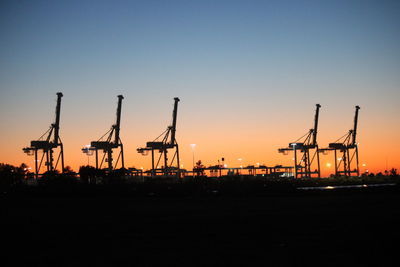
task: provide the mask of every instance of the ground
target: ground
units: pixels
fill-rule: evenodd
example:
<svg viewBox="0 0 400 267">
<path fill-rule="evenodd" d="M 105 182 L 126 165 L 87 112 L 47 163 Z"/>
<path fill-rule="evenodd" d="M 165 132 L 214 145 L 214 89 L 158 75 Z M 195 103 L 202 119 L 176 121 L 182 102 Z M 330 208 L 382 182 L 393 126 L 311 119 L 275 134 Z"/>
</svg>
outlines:
<svg viewBox="0 0 400 267">
<path fill-rule="evenodd" d="M 3 196 L 1 200 L 2 216 L 1 222 L 3 235 L 2 242 L 7 247 L 2 250 L 9 266 L 74 266 L 78 265 L 171 266 L 216 266 L 400 266 L 397 247 L 400 240 L 400 191 L 392 188 L 367 191 L 335 191 L 311 193 L 292 193 L 254 197 L 222 196 L 181 197 L 77 196 Z"/>
</svg>

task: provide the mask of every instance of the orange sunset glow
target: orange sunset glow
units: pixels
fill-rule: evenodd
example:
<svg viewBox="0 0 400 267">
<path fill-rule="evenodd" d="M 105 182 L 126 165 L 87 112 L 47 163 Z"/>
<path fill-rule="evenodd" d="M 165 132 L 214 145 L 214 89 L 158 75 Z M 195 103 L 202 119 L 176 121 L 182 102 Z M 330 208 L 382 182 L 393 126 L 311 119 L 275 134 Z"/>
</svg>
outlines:
<svg viewBox="0 0 400 267">
<path fill-rule="evenodd" d="M 283 155 L 277 152 L 309 131 L 313 126 L 315 104 L 321 104 L 317 143 L 321 148 L 343 136 L 353 127 L 354 107 L 360 105 L 358 129 L 359 156 L 361 172 L 381 172 L 393 168 L 400 169 L 399 144 L 398 139 L 400 128 L 400 79 L 399 27 L 398 17 L 389 4 L 378 9 L 371 5 L 359 6 L 355 3 L 347 5 L 343 3 L 310 6 L 307 12 L 296 12 L 306 7 L 299 3 L 277 5 L 278 17 L 269 4 L 244 5 L 237 3 L 228 5 L 216 13 L 206 5 L 196 4 L 156 10 L 142 3 L 132 3 L 128 9 L 117 8 L 106 15 L 102 13 L 106 4 L 88 7 L 99 12 L 89 12 L 84 8 L 64 5 L 75 10 L 70 14 L 62 6 L 29 4 L 24 5 L 6 5 L 2 12 L 2 40 L 6 45 L 1 52 L 0 85 L 1 91 L 0 120 L 2 127 L 0 143 L 0 162 L 17 165 L 25 163 L 32 168 L 35 159 L 23 153 L 22 149 L 41 136 L 54 121 L 57 91 L 64 94 L 61 107 L 60 134 L 65 150 L 65 164 L 76 171 L 83 165 L 95 163 L 94 156 L 88 157 L 80 150 L 107 132 L 116 120 L 117 95 L 124 95 L 121 118 L 121 139 L 124 146 L 126 167 L 150 168 L 152 160 L 137 153 L 136 149 L 144 146 L 164 131 L 172 122 L 173 97 L 181 98 L 177 119 L 176 139 L 179 145 L 182 167 L 191 171 L 194 159 L 200 160 L 207 166 L 216 165 L 222 156 L 229 167 L 263 164 L 268 166 L 293 165 L 292 155 Z M 334 163 L 333 153 L 321 156 L 322 177 L 333 173 Z M 355 16 L 351 10 L 365 10 Z M 188 17 L 195 10 L 198 15 Z M 196 144 L 194 150 L 189 144 Z"/>
<path fill-rule="evenodd" d="M 293 166 L 293 154 L 281 155 L 277 150 L 298 138 L 312 128 L 314 111 L 312 103 L 307 106 L 297 105 L 290 107 L 294 111 L 291 115 L 288 110 L 279 113 L 279 109 L 271 110 L 270 106 L 264 116 L 257 116 L 260 112 L 260 106 L 248 104 L 251 110 L 237 108 L 221 111 L 219 118 L 205 119 L 191 107 L 199 104 L 182 98 L 178 115 L 177 140 L 180 146 L 181 158 L 181 167 L 191 170 L 193 159 L 202 161 L 206 165 L 217 165 L 222 156 L 229 167 L 235 167 L 262 164 L 273 166 L 279 164 Z M 96 140 L 110 128 L 115 119 L 116 97 L 110 98 L 109 105 L 103 107 L 84 105 L 88 110 L 85 117 L 68 116 L 68 111 L 74 109 L 73 105 L 68 108 L 69 96 L 65 94 L 62 110 L 60 132 L 65 148 L 65 162 L 75 170 L 88 163 L 94 165 L 94 156 L 87 156 L 81 152 L 81 148 L 92 140 Z M 136 149 L 157 136 L 169 126 L 172 116 L 172 99 L 167 97 L 161 107 L 150 104 L 138 114 L 129 105 L 129 96 L 126 96 L 122 108 L 121 139 L 125 147 L 125 166 L 147 169 L 151 167 L 150 157 L 137 154 Z M 361 107 L 358 134 L 361 172 L 382 172 L 387 168 L 399 167 L 399 160 L 396 155 L 399 145 L 396 141 L 398 125 L 387 125 L 367 107 Z M 2 145 L 1 161 L 17 165 L 24 163 L 32 167 L 35 159 L 24 154 L 21 149 L 41 134 L 40 129 L 46 130 L 53 118 L 54 96 L 48 96 L 46 109 L 49 114 L 26 114 L 27 121 L 22 124 L 10 124 L 17 129 L 10 140 Z M 351 129 L 353 121 L 353 106 L 342 108 L 321 106 L 318 142 L 321 148 L 326 146 Z M 334 172 L 332 151 L 329 155 L 320 155 L 322 176 L 327 176 Z M 218 113 L 218 103 L 207 106 Z M 36 133 L 26 132 L 21 129 L 35 129 Z M 35 116 L 41 117 L 40 121 L 33 121 Z M 159 113 L 150 111 L 159 107 Z M 32 108 L 41 103 L 31 103 Z M 190 144 L 196 144 L 193 150 Z M 280 113 L 286 116 L 276 116 Z"/>
</svg>

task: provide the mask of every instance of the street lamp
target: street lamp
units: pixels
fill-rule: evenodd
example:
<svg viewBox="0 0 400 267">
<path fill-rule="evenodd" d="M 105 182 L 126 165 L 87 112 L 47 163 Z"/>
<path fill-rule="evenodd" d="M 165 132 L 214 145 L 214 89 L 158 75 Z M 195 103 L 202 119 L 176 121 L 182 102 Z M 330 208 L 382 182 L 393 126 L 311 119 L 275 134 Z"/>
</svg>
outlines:
<svg viewBox="0 0 400 267">
<path fill-rule="evenodd" d="M 194 155 L 196 144 L 190 144 L 190 145 L 192 149 L 192 157 L 193 165 L 193 169 L 194 171 L 195 163 L 195 156 Z"/>
<path fill-rule="evenodd" d="M 328 168 L 331 167 L 331 163 L 327 163 L 326 165 Z"/>
<path fill-rule="evenodd" d="M 365 163 L 363 163 L 362 166 L 364 170 L 364 173 L 368 173 L 369 172 L 367 168 L 366 169 L 367 164 Z"/>
</svg>

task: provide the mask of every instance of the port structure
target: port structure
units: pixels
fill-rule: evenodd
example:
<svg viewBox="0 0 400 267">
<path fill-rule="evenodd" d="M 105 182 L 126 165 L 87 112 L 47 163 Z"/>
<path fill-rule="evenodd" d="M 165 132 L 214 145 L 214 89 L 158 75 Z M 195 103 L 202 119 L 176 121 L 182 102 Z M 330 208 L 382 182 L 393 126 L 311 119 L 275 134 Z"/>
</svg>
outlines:
<svg viewBox="0 0 400 267">
<path fill-rule="evenodd" d="M 125 98 L 121 95 L 118 95 L 118 103 L 116 117 L 116 123 L 111 127 L 109 131 L 104 134 L 101 138 L 96 141 L 91 142 L 90 146 L 86 146 L 82 148 L 82 152 L 88 155 L 95 153 L 96 163 L 96 169 L 102 169 L 104 162 L 107 162 L 107 170 L 110 171 L 115 170 L 117 167 L 119 162 L 121 162 L 121 168 L 124 168 L 124 157 L 123 144 L 120 137 L 120 126 L 121 118 L 122 100 Z M 118 156 L 114 164 L 113 154 L 113 150 L 119 149 Z M 99 162 L 99 151 L 103 153 Z"/>
<path fill-rule="evenodd" d="M 320 167 L 319 150 L 317 141 L 318 125 L 320 104 L 316 104 L 316 107 L 314 121 L 314 127 L 311 129 L 304 135 L 295 141 L 290 143 L 288 147 L 284 148 L 279 148 L 278 152 L 286 155 L 290 152 L 293 152 L 294 156 L 294 178 L 307 178 L 316 177 L 320 178 Z"/>
<path fill-rule="evenodd" d="M 335 173 L 336 176 L 352 176 L 352 174 L 360 175 L 359 166 L 358 148 L 358 144 L 356 139 L 357 135 L 358 117 L 360 107 L 355 105 L 355 111 L 353 129 L 350 129 L 347 134 L 344 135 L 334 142 L 329 144 L 328 148 L 324 148 L 320 149 L 320 152 L 326 154 L 331 151 L 334 151 Z"/>
<path fill-rule="evenodd" d="M 30 147 L 23 148 L 23 152 L 29 155 L 34 155 L 35 159 L 35 177 L 38 178 L 44 163 L 47 171 L 55 171 L 61 159 L 61 172 L 65 171 L 64 170 L 64 157 L 63 144 L 59 136 L 60 124 L 61 98 L 62 100 L 63 94 L 58 91 L 57 96 L 56 113 L 55 122 L 51 124 L 50 128 L 37 140 L 31 141 Z M 54 164 L 55 151 L 54 150 L 58 148 L 60 148 L 59 152 L 56 156 L 57 160 Z M 42 151 L 42 155 L 39 161 L 39 152 Z"/>
<path fill-rule="evenodd" d="M 152 165 L 151 174 L 153 177 L 160 174 L 166 176 L 173 176 L 180 177 L 180 166 L 179 149 L 176 137 L 177 114 L 178 110 L 178 102 L 181 100 L 175 96 L 174 101 L 173 116 L 172 125 L 168 126 L 166 130 L 162 133 L 154 140 L 146 143 L 146 147 L 137 149 L 137 152 L 143 155 L 147 155 L 149 151 L 151 151 Z M 168 157 L 168 150 L 172 150 L 174 154 L 173 155 L 171 161 Z M 160 166 L 161 158 L 164 162 L 164 166 Z M 159 154 L 156 162 L 156 154 L 157 150 Z"/>
</svg>

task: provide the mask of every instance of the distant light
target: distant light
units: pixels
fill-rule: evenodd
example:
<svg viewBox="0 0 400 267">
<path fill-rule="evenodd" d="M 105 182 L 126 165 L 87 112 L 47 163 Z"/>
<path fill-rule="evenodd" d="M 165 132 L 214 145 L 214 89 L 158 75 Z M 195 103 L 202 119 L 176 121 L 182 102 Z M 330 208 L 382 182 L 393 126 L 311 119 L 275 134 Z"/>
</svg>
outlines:
<svg viewBox="0 0 400 267">
<path fill-rule="evenodd" d="M 239 161 L 243 160 L 241 159 L 243 158 L 238 158 Z"/>
<path fill-rule="evenodd" d="M 326 165 L 327 167 L 331 167 L 331 163 L 327 163 Z"/>
<path fill-rule="evenodd" d="M 141 167 L 139 168 L 142 170 L 145 168 Z"/>
<path fill-rule="evenodd" d="M 365 167 L 366 165 L 367 164 L 363 163 L 362 166 Z"/>
<path fill-rule="evenodd" d="M 242 164 L 241 166 L 240 164 L 240 168 L 243 168 Z"/>
<path fill-rule="evenodd" d="M 229 166 L 226 164 L 223 165 L 225 169 L 226 168 Z"/>
<path fill-rule="evenodd" d="M 183 166 L 185 165 L 181 164 L 181 168 L 185 167 Z"/>
</svg>

